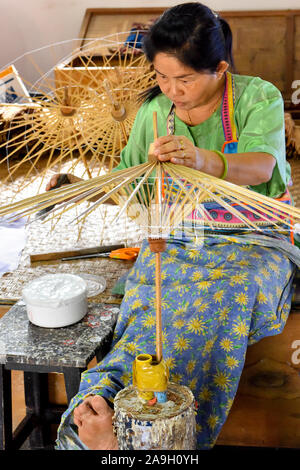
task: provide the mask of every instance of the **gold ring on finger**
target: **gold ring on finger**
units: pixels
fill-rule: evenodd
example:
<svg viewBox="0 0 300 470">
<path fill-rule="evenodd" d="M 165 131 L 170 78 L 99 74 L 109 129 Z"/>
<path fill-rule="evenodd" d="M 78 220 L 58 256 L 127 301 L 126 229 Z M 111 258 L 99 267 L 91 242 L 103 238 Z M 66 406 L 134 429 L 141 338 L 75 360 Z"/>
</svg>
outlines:
<svg viewBox="0 0 300 470">
<path fill-rule="evenodd" d="M 182 139 L 180 141 L 180 149 L 183 150 L 185 149 L 184 143 Z"/>
</svg>

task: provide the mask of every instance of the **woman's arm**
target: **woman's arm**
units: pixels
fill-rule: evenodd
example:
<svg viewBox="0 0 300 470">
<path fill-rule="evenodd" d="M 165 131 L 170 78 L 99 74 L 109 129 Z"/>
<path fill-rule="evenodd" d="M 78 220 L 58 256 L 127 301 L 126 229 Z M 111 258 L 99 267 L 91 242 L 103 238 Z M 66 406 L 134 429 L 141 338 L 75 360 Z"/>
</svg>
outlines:
<svg viewBox="0 0 300 470">
<path fill-rule="evenodd" d="M 228 170 L 225 179 L 228 181 L 238 185 L 249 185 L 253 186 L 267 182 L 271 179 L 276 162 L 275 158 L 271 154 L 265 153 L 250 152 L 246 153 L 224 154 L 224 155 L 228 163 Z M 199 149 L 196 159 L 201 167 L 200 171 L 220 178 L 224 171 L 224 163 L 218 154 L 212 151 Z"/>
</svg>

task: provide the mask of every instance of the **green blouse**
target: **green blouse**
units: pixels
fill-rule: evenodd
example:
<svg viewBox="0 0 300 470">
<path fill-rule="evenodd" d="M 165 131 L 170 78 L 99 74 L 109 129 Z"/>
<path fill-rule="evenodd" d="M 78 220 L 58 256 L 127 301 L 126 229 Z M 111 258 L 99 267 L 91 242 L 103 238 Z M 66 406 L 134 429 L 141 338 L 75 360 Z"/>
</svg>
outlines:
<svg viewBox="0 0 300 470">
<path fill-rule="evenodd" d="M 285 133 L 283 100 L 280 92 L 273 84 L 256 77 L 234 75 L 235 89 L 235 106 L 234 115 L 238 136 L 238 153 L 253 152 L 264 152 L 273 155 L 277 162 L 270 181 L 250 188 L 269 197 L 278 197 L 285 192 L 291 173 L 290 166 L 286 160 L 285 147 Z M 130 136 L 128 143 L 121 153 L 121 161 L 115 171 L 143 163 L 147 160 L 147 156 L 150 143 L 154 141 L 152 119 L 153 111 L 157 111 L 158 129 L 159 135 L 167 135 L 167 119 L 172 103 L 165 95 L 161 94 L 149 102 L 144 103 L 138 111 Z M 187 136 L 196 146 L 210 150 L 221 150 L 225 139 L 223 131 L 220 106 L 205 122 L 195 126 L 188 126 L 175 115 L 175 134 Z"/>
</svg>

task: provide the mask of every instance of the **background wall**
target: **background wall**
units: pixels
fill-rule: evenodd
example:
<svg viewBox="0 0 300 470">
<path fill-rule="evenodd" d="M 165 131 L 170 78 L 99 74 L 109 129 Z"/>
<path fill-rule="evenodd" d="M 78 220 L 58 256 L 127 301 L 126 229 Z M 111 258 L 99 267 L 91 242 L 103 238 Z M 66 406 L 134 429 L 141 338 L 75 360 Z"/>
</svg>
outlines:
<svg viewBox="0 0 300 470">
<path fill-rule="evenodd" d="M 72 49 L 72 45 L 68 40 L 78 38 L 81 25 L 86 9 L 95 7 L 102 8 L 109 7 L 116 8 L 139 7 L 171 6 L 186 0 L 149 0 L 145 1 L 135 0 L 112 0 L 108 1 L 92 0 L 0 0 L 0 15 L 1 19 L 0 36 L 0 70 L 9 63 L 15 62 L 21 73 L 31 59 L 27 56 L 23 59 L 19 59 L 24 53 L 44 47 L 40 52 L 36 51 L 33 56 L 34 66 L 45 72 Z M 216 10 L 260 10 L 293 9 L 300 8 L 298 0 L 286 0 L 283 6 L 282 0 L 255 0 L 243 2 L 239 0 L 203 0 L 207 5 Z M 47 45 L 61 41 L 68 41 L 50 49 Z"/>
</svg>

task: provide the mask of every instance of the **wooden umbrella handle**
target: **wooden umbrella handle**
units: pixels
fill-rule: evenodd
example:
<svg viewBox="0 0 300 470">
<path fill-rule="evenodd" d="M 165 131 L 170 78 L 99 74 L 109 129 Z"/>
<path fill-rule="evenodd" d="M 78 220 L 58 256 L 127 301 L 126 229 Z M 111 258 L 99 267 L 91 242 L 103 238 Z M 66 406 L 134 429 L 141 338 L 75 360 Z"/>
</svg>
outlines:
<svg viewBox="0 0 300 470">
<path fill-rule="evenodd" d="M 161 285 L 161 252 L 155 252 L 155 273 L 156 295 L 156 357 L 158 364 L 162 359 L 162 318 Z"/>
</svg>

